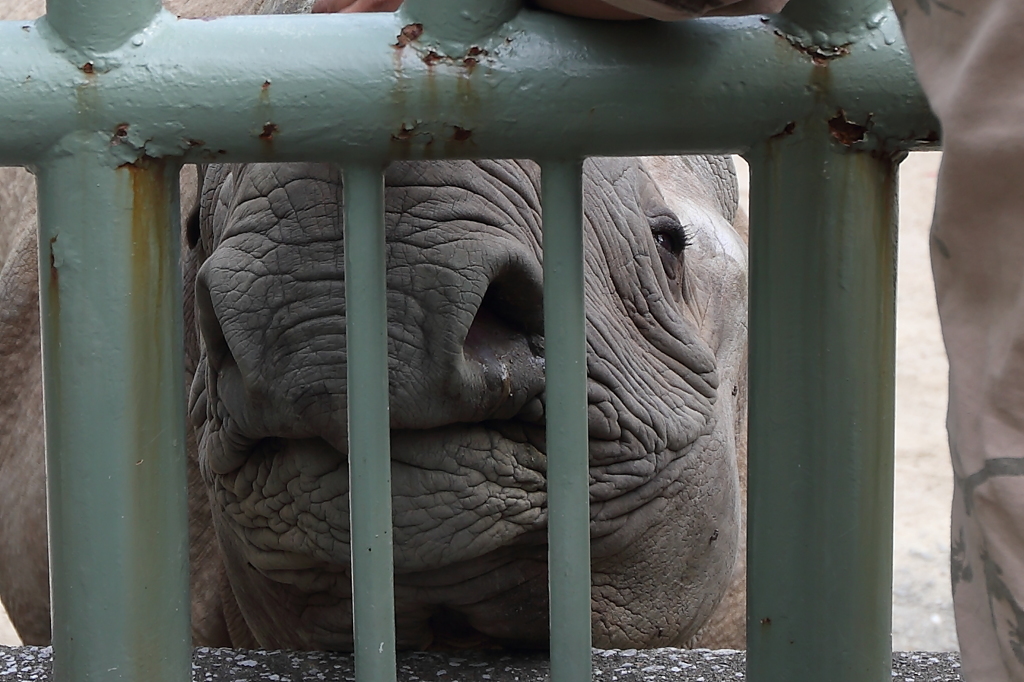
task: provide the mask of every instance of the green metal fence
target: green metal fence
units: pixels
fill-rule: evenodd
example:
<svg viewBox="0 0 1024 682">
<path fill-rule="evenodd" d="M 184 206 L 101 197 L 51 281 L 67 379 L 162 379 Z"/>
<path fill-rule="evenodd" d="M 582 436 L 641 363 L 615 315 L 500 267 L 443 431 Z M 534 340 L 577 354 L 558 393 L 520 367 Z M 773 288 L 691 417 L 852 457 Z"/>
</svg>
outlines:
<svg viewBox="0 0 1024 682">
<path fill-rule="evenodd" d="M 894 14 L 883 0 L 793 0 L 782 16 L 622 26 L 572 20 L 521 8 L 517 0 L 408 0 L 398 14 L 221 18 L 215 21 L 177 21 L 154 0 L 49 0 L 47 17 L 37 22 L 0 22 L 0 164 L 33 166 L 38 179 L 55 680 L 185 680 L 190 669 L 176 170 L 186 162 L 320 160 L 344 165 L 350 389 L 362 397 L 349 402 L 356 665 L 360 682 L 395 679 L 383 244 L 383 166 L 397 158 L 533 157 L 542 163 L 545 210 L 545 311 L 560 322 L 547 325 L 552 676 L 558 682 L 590 678 L 590 618 L 580 164 L 585 155 L 743 152 L 752 168 L 748 663 L 750 680 L 889 680 L 890 623 L 896 166 L 904 150 L 934 145 L 938 127 L 918 89 Z M 403 27 L 417 22 L 424 32 L 413 44 L 395 45 Z"/>
</svg>

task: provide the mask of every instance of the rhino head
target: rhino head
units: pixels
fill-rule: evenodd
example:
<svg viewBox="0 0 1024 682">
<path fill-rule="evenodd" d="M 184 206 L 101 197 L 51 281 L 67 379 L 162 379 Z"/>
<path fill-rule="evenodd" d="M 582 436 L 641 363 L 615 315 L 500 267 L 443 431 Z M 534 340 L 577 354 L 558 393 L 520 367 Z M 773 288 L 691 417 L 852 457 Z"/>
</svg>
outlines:
<svg viewBox="0 0 1024 682">
<path fill-rule="evenodd" d="M 538 166 L 521 161 L 394 162 L 386 172 L 386 234 L 389 376 L 397 638 L 400 647 L 505 645 L 544 646 L 548 636 L 542 218 Z M 745 247 L 733 226 L 739 224 L 735 175 L 728 160 L 701 157 L 589 159 L 584 166 L 585 253 L 593 630 L 595 647 L 675 646 L 694 641 L 733 581 L 741 552 L 746 305 Z M 186 288 L 191 421 L 195 436 L 194 469 L 216 536 L 193 530 L 193 572 L 202 541 L 223 565 L 225 609 L 203 611 L 207 632 L 226 630 L 233 644 L 280 648 L 351 649 L 352 638 L 347 455 L 346 320 L 341 171 L 324 164 L 210 166 L 204 177 L 197 214 L 187 227 Z"/>
</svg>

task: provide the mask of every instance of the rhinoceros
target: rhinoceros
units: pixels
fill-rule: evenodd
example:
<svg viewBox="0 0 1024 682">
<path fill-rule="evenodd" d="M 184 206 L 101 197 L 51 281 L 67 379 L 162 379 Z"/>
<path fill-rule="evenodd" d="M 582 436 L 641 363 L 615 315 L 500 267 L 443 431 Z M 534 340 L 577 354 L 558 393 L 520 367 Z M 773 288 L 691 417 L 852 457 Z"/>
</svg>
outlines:
<svg viewBox="0 0 1024 682">
<path fill-rule="evenodd" d="M 189 484 L 193 640 L 211 646 L 346 650 L 352 647 L 346 423 L 346 363 L 341 170 L 330 163 L 215 165 L 183 172 L 183 223 Z M 590 158 L 584 165 L 585 250 L 593 639 L 597 647 L 743 646 L 746 317 L 746 226 L 731 160 L 719 157 Z M 537 164 L 522 160 L 394 162 L 386 171 L 386 228 L 396 619 L 400 648 L 488 646 L 544 647 L 548 636 L 544 339 L 542 308 L 542 211 Z M 22 170 L 0 168 L 0 356 L 0 597 L 25 643 L 45 644 L 50 638 L 34 194 L 31 177 Z M 32 17 L 41 9 L 6 3 L 8 18 Z M 200 2 L 183 10 L 192 16 L 225 12 Z"/>
</svg>

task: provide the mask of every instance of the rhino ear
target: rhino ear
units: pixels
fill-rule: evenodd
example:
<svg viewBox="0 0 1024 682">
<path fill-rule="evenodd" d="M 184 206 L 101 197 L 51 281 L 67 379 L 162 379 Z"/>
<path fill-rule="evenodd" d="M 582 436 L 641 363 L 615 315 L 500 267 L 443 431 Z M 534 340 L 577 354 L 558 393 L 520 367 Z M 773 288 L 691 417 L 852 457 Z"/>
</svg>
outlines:
<svg viewBox="0 0 1024 682">
<path fill-rule="evenodd" d="M 728 156 L 690 156 L 684 157 L 691 166 L 697 176 L 703 178 L 717 199 L 724 217 L 731 223 L 735 223 L 739 206 L 739 190 L 737 172 L 732 157 Z"/>
</svg>

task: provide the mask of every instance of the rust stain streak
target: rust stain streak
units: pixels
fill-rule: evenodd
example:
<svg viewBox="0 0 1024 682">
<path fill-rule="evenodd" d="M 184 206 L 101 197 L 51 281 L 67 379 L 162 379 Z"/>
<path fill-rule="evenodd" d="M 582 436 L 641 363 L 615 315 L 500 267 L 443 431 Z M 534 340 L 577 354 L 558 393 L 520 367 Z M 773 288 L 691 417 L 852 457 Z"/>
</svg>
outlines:
<svg viewBox="0 0 1024 682">
<path fill-rule="evenodd" d="M 57 291 L 58 301 L 59 303 L 59 272 L 56 263 L 54 251 L 54 247 L 57 241 L 57 236 L 49 238 L 49 254 L 50 280 L 52 289 Z M 54 291 L 51 291 L 51 295 L 53 295 Z"/>
<path fill-rule="evenodd" d="M 167 390 L 165 378 L 166 365 L 173 360 L 178 327 L 173 318 L 181 312 L 170 309 L 175 302 L 173 262 L 178 234 L 172 234 L 171 214 L 174 203 L 171 182 L 178 179 L 163 161 L 144 157 L 137 162 L 120 166 L 119 171 L 128 173 L 131 192 L 130 261 L 129 267 L 131 290 L 129 316 L 131 327 L 131 384 L 129 390 L 134 400 L 132 441 L 133 445 L 131 542 L 140 552 L 131 556 L 142 565 L 129 572 L 136 580 L 128 588 L 136 598 L 131 607 L 138 610 L 138 621 L 155 606 L 146 603 L 146 597 L 158 598 L 161 590 L 142 581 L 142 576 L 162 575 L 174 566 L 163 566 L 166 554 L 155 549 L 154 530 L 162 527 L 167 494 L 161 485 L 168 466 L 173 466 L 160 444 L 167 427 L 167 419 L 161 407 Z M 140 653 L 161 651 L 160 628 L 135 633 L 134 649 Z M 140 668 L 135 675 L 138 679 L 162 680 L 161 670 Z M 149 656 L 139 655 L 137 661 L 151 660 Z"/>
<path fill-rule="evenodd" d="M 262 131 L 259 136 L 260 139 L 266 142 L 272 142 L 274 135 L 280 130 L 276 123 L 268 122 L 264 124 Z"/>
</svg>

